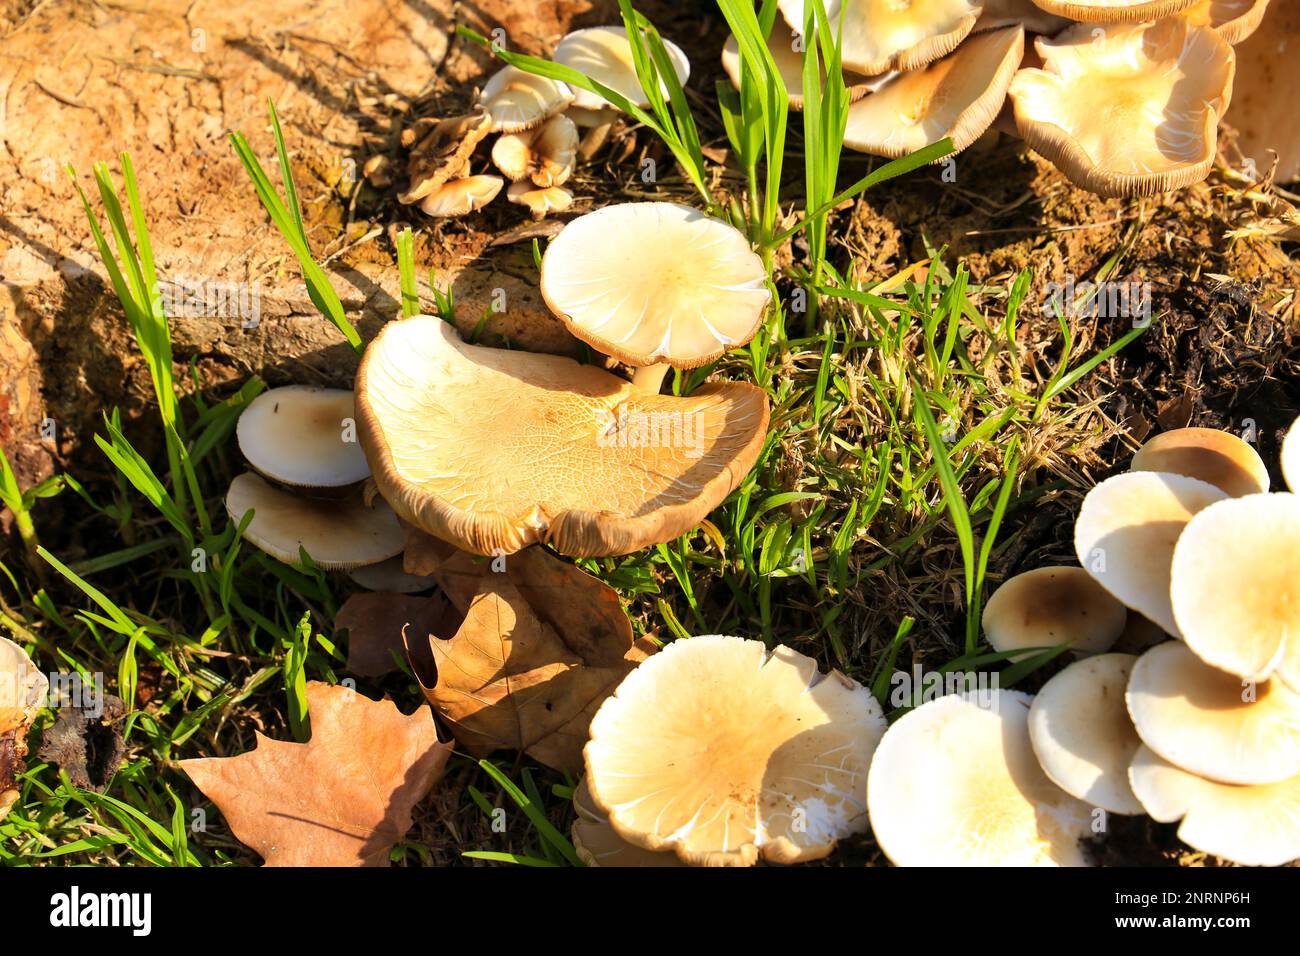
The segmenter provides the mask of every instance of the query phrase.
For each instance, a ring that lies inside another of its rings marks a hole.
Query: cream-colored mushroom
[[[1300,493],[1300,417],[1290,427],[1284,438],[1281,450],[1281,468],[1288,487],[1293,493]]]
[[[981,13],[971,33],[1009,26],[1021,25],[1027,33],[1050,35],[1056,34],[1070,25],[1070,19],[1049,13],[1030,0],[983,0]]]
[[[350,569],[348,574],[351,579],[367,590],[389,592],[403,594],[413,594],[431,589],[435,583],[432,577],[407,573],[403,565],[404,559],[402,554],[375,564],[365,565]]]
[[[27,735],[49,692],[48,680],[22,648],[4,637],[0,637],[0,822],[4,819],[21,794],[15,777],[23,771],[23,759],[27,752]]]
[[[486,205],[496,197],[504,185],[503,178],[490,175],[475,175],[451,181],[439,187],[426,197],[420,204],[421,211],[434,218],[444,218],[465,215]]]
[[[573,94],[565,84],[507,65],[491,77],[478,97],[477,104],[490,115],[492,132],[512,133],[533,128],[565,110],[573,103]]]
[[[268,390],[255,398],[240,415],[236,428],[238,444],[248,463],[260,473],[282,484],[303,487],[339,487],[359,482],[369,476],[369,467],[355,435],[354,403],[352,390],[332,389],[295,385]]]
[[[1234,497],[1268,491],[1270,482],[1267,468],[1257,452],[1251,445],[1232,433],[1218,429],[1191,427],[1163,432],[1148,440],[1135,454],[1129,470],[1172,473],[1199,479],[1215,486]]]
[[[468,174],[471,156],[477,146],[488,134],[491,124],[490,116],[484,110],[476,110],[471,113],[439,120],[424,120],[403,134],[403,143],[411,147],[407,165],[409,184],[407,190],[397,196],[402,204],[415,204],[429,197],[445,184]]]
[[[999,652],[1048,647],[1067,642],[1078,653],[1099,653],[1110,649],[1123,631],[1127,618],[1126,608],[1080,567],[1045,567],[1031,570],[1008,579],[991,595],[984,608],[982,626],[991,646]],[[1031,655],[1023,654],[1009,659],[1018,660]]]
[[[577,127],[568,116],[562,114],[554,117],[535,129],[517,133],[505,134],[498,138],[492,149],[493,163],[513,182],[528,181],[542,189],[563,185],[572,176],[579,139]]]
[[[623,25],[581,29],[567,34],[556,47],[552,57],[555,62],[574,69],[626,98],[635,105],[643,107],[650,105],[636,72],[632,49]],[[684,85],[690,74],[690,62],[679,47],[667,39],[662,40],[679,81]],[[572,106],[597,111],[613,105],[599,95],[575,86]]]
[[[577,788],[573,800],[575,819],[571,829],[571,836],[575,851],[585,865],[604,867],[681,867],[687,865],[673,852],[648,850],[625,841],[611,826],[607,817],[594,802],[584,779]]]
[[[534,219],[540,220],[552,212],[562,212],[572,206],[573,196],[569,191],[561,187],[540,188],[527,181],[511,183],[507,190],[507,199],[512,203],[524,205],[528,207]]]
[[[1254,34],[1260,25],[1269,6],[1269,0],[1197,0],[1192,5],[1180,11],[1180,15],[1196,26],[1211,26],[1230,44],[1239,44]]]
[[[1032,0],[1036,5],[1046,11],[1071,20],[1093,23],[1109,24],[1155,20],[1176,14],[1193,6],[1198,0]]]
[[[803,75],[804,41],[798,32],[789,29],[778,23],[774,25],[767,41],[767,45],[779,73],[786,87],[790,110],[802,111],[804,103],[803,88]],[[741,57],[739,44],[734,36],[730,36],[724,45],[721,56],[721,61],[725,72],[735,88],[739,89],[741,82]],[[850,101],[855,101],[877,88],[885,77],[865,77],[846,72],[844,79]]]

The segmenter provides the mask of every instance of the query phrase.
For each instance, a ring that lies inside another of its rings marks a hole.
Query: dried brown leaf
[[[389,592],[362,592],[350,596],[341,607],[335,619],[336,627],[349,630],[348,657],[347,667],[352,673],[367,677],[378,677],[398,669],[397,663],[406,656],[407,650],[403,635],[404,628],[421,638],[429,634],[450,638],[456,631],[460,618],[443,595],[421,597]],[[417,659],[412,662],[417,669],[424,670],[432,664],[432,659]],[[417,652],[424,646],[422,641],[415,641],[411,648]]]

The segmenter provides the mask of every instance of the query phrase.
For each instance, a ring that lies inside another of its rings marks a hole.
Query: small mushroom
[[[1156,20],[1174,15],[1194,5],[1198,0],[1032,0],[1035,4],[1045,11],[1072,20],[1093,23],[1110,24]]]
[[[545,188],[563,185],[572,175],[579,139],[577,127],[571,119],[561,113],[533,130],[501,135],[493,146],[492,161],[512,182],[529,180],[538,187]]]
[[[868,800],[872,832],[887,857],[897,866],[1089,866],[1079,840],[1091,835],[1090,808],[1055,785],[1044,773],[1033,753],[1028,730],[1029,694],[999,689],[984,707],[976,697],[951,694],[924,703],[893,723],[882,739],[871,764],[868,782]]]
[[[48,680],[22,648],[4,637],[0,637],[0,822],[21,796],[16,776],[24,771],[23,760],[27,752],[27,737],[33,722],[46,701],[49,691]]]
[[[563,212],[572,205],[573,197],[569,191],[561,187],[540,188],[527,181],[511,183],[507,190],[507,198],[510,202],[527,206],[535,220],[542,219],[551,212]]]
[[[802,111],[804,103],[803,90],[803,40],[798,32],[775,24],[767,40],[767,46],[786,87],[790,109],[794,111]],[[741,58],[739,44],[734,36],[729,36],[722,50],[721,61],[725,72],[735,88],[739,89],[741,81]],[[878,87],[883,77],[870,78],[847,73],[844,77],[850,101],[856,101]]]
[[[244,539],[277,560],[291,565],[300,562],[300,549],[305,549],[315,564],[326,570],[345,570],[382,561],[401,553],[405,543],[404,533],[393,512],[381,502],[372,507],[368,506],[359,493],[342,500],[322,500],[295,495],[272,485],[256,474],[244,473],[234,478],[226,498],[226,507],[232,521],[238,524],[249,510],[255,514],[244,533]]]
[[[398,196],[399,203],[414,204],[433,194],[443,185],[464,176],[469,170],[470,158],[478,144],[487,136],[491,123],[490,116],[482,109],[465,115],[424,122],[412,130],[412,139],[419,137],[412,147],[407,164],[407,171],[410,181],[407,190]]]
[[[636,72],[631,46],[624,26],[604,26],[577,30],[566,35],[557,46],[552,57],[554,62],[572,68],[618,93],[637,106],[646,107],[649,103]],[[690,61],[677,45],[664,38],[663,43],[679,81],[684,84],[690,75]],[[585,89],[573,88],[573,106],[593,110],[603,109],[612,105],[602,97]]]
[[[1269,0],[1197,0],[1192,5],[1182,10],[1180,15],[1194,25],[1212,27],[1229,43],[1235,45],[1247,40],[1259,27],[1269,6]]]
[[[1151,23],[1077,24],[1053,39],[1039,38],[1035,45],[1044,62],[1043,69],[1020,69],[1009,88],[1018,131],[1030,147],[1054,164],[1076,185],[1106,197],[1146,196],[1178,189],[1206,178],[1216,155],[1218,122],[1228,106],[1232,91],[1234,58],[1232,48],[1211,28],[1194,26],[1177,17]]]
[[[685,205],[658,202],[611,205],[572,220],[548,246],[542,261],[540,290],[549,307],[576,336],[598,350],[637,368],[635,384],[648,391],[658,392],[669,367],[694,368],[715,360],[728,350],[748,343],[759,329],[770,298],[765,269],[743,234],[732,226]]]
[[[1135,454],[1130,466],[1132,472],[1146,471],[1180,474],[1212,484],[1233,497],[1268,491],[1270,482],[1267,468],[1257,452],[1251,445],[1232,433],[1217,429],[1190,427],[1164,432],[1148,440]]]
[[[1196,775],[1232,784],[1259,784],[1279,782],[1300,773],[1300,696],[1275,680],[1252,685],[1202,662],[1182,643],[1170,640],[1143,653],[1132,670],[1126,693],[1128,711],[1143,742],[1166,760]]]
[[[1231,499],[1213,504],[1192,518],[1178,540],[1172,563],[1171,591],[1173,616],[1188,647],[1205,663],[1248,680],[1263,680],[1273,675],[1300,692],[1300,494],[1282,492]]]
[[[1067,642],[1078,653],[1100,653],[1109,650],[1123,631],[1127,617],[1127,610],[1085,571],[1076,567],[1045,567],[1031,570],[1010,578],[992,594],[985,606],[981,623],[991,646],[998,652],[1047,647]],[[1010,659],[1019,660],[1029,656],[1024,654]]]
[[[844,143],[851,148],[896,159],[950,136],[956,152],[961,152],[977,140],[995,120],[1005,100],[1009,84],[1020,65],[1023,53],[1024,29],[1016,26],[983,33],[968,39],[951,54],[920,69],[898,73],[865,98],[849,108]]]
[[[1292,492],[1300,493],[1300,417],[1291,425],[1283,441],[1281,452],[1281,468],[1288,487]]]
[[[1131,654],[1103,654],[1075,662],[1051,678],[1033,699],[1028,719],[1029,735],[1036,757],[1047,776],[1070,795],[1109,812],[1134,816],[1144,812],[1128,782],[1128,769],[1141,742],[1125,707],[1125,691],[1135,659]]]
[[[406,573],[403,565],[404,559],[402,554],[377,563],[357,567],[348,571],[348,576],[366,590],[402,594],[413,594],[429,590],[434,586],[434,579],[429,576]]]
[[[1170,598],[1170,579],[1175,543],[1192,516],[1205,507],[1226,497],[1223,491],[1203,481],[1180,475],[1151,472],[1133,472],[1109,478],[1087,493],[1075,524],[1075,551],[1083,568],[1123,604],[1150,619],[1172,636],[1180,636]]]
[[[491,77],[478,97],[477,105],[490,115],[490,132],[511,133],[534,128],[569,107],[574,97],[567,86],[554,80],[524,71],[512,66],[506,66]]]
[[[630,673],[594,716],[584,754],[592,799],[624,841],[651,850],[671,850],[687,864],[749,866],[759,861],[794,863],[826,857],[840,839],[866,830],[867,770],[886,724],[879,705],[866,688],[837,672],[820,674],[815,660],[781,645],[771,651],[760,641],[713,635],[676,640]]]
[[[280,484],[305,488],[335,488],[357,483],[368,477],[370,470],[355,435],[355,414],[353,392],[349,390],[293,385],[268,390],[255,398],[240,415],[235,429],[240,451],[253,469]]]
[[[674,852],[651,851],[627,842],[613,829],[607,817],[595,803],[584,778],[575,791],[573,802],[576,817],[571,829],[571,836],[575,851],[585,865],[601,867],[682,867],[686,865]]]
[[[490,175],[475,175],[451,181],[440,187],[424,198],[420,205],[421,211],[434,218],[444,218],[465,215],[484,206],[493,200],[504,186],[504,179]]]

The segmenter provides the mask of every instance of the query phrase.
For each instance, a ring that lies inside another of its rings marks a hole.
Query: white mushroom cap
[[[450,181],[439,187],[425,198],[420,204],[421,211],[434,218],[444,218],[465,215],[490,203],[504,186],[504,179],[490,175],[476,175]]]
[[[664,851],[651,851],[629,843],[621,838],[610,824],[608,818],[595,803],[584,778],[575,791],[573,802],[576,817],[570,832],[575,851],[585,865],[602,867],[682,867],[686,865],[675,853]]]
[[[965,40],[953,53],[922,68],[898,74],[849,109],[844,144],[852,148],[895,159],[950,136],[956,153],[968,148],[990,127],[1005,101],[1007,90],[1023,58],[1024,28],[1014,26],[979,34]]]
[[[1069,643],[1078,652],[1097,653],[1109,650],[1123,631],[1127,618],[1127,609],[1080,567],[1042,567],[1014,576],[1002,584],[987,601],[981,623],[991,646],[999,652]],[[1011,659],[1021,659],[1028,654]]]
[[[432,577],[407,573],[403,566],[403,556],[399,555],[374,564],[361,566],[348,571],[349,577],[368,591],[379,591],[403,594],[414,594],[433,588],[435,582]]]
[[[301,487],[340,487],[358,482],[369,476],[370,470],[355,434],[355,411],[352,391],[304,386],[287,386],[269,390],[256,397],[241,414],[236,427],[237,442],[248,463],[261,474],[283,484]]]
[[[1281,468],[1288,487],[1292,492],[1300,493],[1300,418],[1297,419],[1288,430],[1283,442],[1281,452]]]
[[[1215,486],[1234,497],[1268,491],[1270,482],[1266,466],[1256,450],[1248,443],[1230,432],[1212,428],[1187,427],[1161,433],[1148,440],[1134,456],[1129,470],[1173,473],[1199,479]]]
[[[478,97],[477,104],[485,109],[491,117],[491,131],[509,133],[532,128],[568,108],[573,101],[573,95],[566,84],[507,65],[491,77]]]
[[[540,188],[563,185],[572,175],[579,141],[578,130],[572,119],[561,113],[532,130],[501,135],[492,147],[492,161],[514,183],[527,179]]]
[[[1150,472],[1135,472],[1111,477],[1094,488],[1085,498],[1075,525],[1075,549],[1082,567],[1115,597],[1174,636],[1179,635],[1170,598],[1170,576],[1175,543],[1189,520],[1201,509],[1226,497],[1223,491],[1203,481],[1179,475]]]
[[[630,44],[624,26],[607,26],[577,30],[566,35],[557,46],[552,57],[554,62],[570,67],[622,95],[635,105],[645,107],[649,102],[638,78]],[[684,85],[690,74],[690,63],[684,52],[668,39],[662,41],[680,82]],[[602,97],[587,90],[573,87],[573,105],[585,109],[601,109],[612,105]]]
[[[1173,613],[1187,646],[1206,663],[1244,678],[1260,681],[1273,675],[1300,691],[1300,496],[1294,493],[1256,494],[1212,504],[1190,521],[1179,540],[1173,557],[1171,587]]]
[[[804,106],[803,87],[803,53],[802,40],[799,33],[776,23],[767,40],[767,46],[786,87],[790,109],[796,111],[802,111]],[[729,36],[722,50],[721,59],[724,70],[734,87],[739,89],[741,81],[741,56],[738,42],[734,36]],[[844,78],[850,101],[855,101],[878,87],[880,78],[871,78],[845,73]],[[823,67],[823,81],[826,74]]]
[[[553,212],[563,212],[572,206],[573,196],[568,190],[558,186],[543,188],[537,187],[527,180],[510,184],[507,190],[507,198],[509,202],[524,205],[528,207],[534,219],[541,219]]]
[[[17,730],[24,735],[44,703],[49,691],[48,679],[35,665],[29,656],[20,646],[6,638],[0,636],[0,735]]]
[[[679,368],[693,368],[717,359],[728,350],[748,343],[757,333],[770,298],[765,269],[744,235],[732,226],[685,205],[660,202],[613,204],[572,220],[547,247],[542,264],[540,290],[549,307],[576,336],[602,352],[636,367],[664,362]]]
[[[1128,783],[1128,768],[1141,742],[1125,707],[1125,689],[1136,658],[1130,654],[1102,654],[1076,662],[1052,677],[1034,698],[1029,715],[1029,734],[1037,760],[1048,777],[1066,792],[1094,806],[1119,814],[1138,815],[1144,811]]]
[[[895,865],[905,866],[1089,866],[1079,841],[1091,834],[1090,808],[1052,783],[1040,768],[1029,739],[1028,718],[1032,697],[1019,692],[998,689],[986,708],[974,696],[948,695],[929,701],[897,720],[886,733],[875,754],[868,779],[868,800],[872,830],[881,848]]]
[[[713,635],[677,640],[633,670],[595,715],[584,752],[589,786],[594,800],[623,840],[650,850],[673,850],[683,861],[696,865],[753,865],[759,858],[784,864],[816,859],[829,855],[837,840],[866,830],[866,779],[871,757],[886,725],[878,703],[866,688],[836,672],[821,675],[814,660],[781,645],[770,653],[762,642]]]
[[[1182,10],[1179,14],[1194,25],[1205,25],[1213,28],[1230,44],[1238,44],[1249,38],[1258,28],[1269,5],[1269,0],[1195,0],[1192,5]]]
[[[1130,784],[1150,816],[1160,823],[1182,821],[1177,834],[1180,840],[1198,850],[1242,865],[1280,866],[1300,857],[1300,776],[1269,785],[1245,786],[1220,783],[1204,779],[1166,762],[1147,747],[1141,747],[1130,768]]]
[[[233,522],[238,524],[250,509],[256,512],[244,533],[244,539],[281,562],[294,564],[300,561],[300,546],[322,570],[347,569],[377,563],[401,553],[405,543],[405,535],[393,512],[382,501],[369,508],[358,493],[344,499],[320,500],[295,495],[269,484],[257,474],[245,473],[234,478],[226,498],[226,508]]]
[[[1270,784],[1300,774],[1300,696],[1275,681],[1250,686],[1239,679],[1202,663],[1185,645],[1171,640],[1144,653],[1135,665],[1127,688],[1127,707],[1141,739],[1161,757],[1197,775],[1232,784]]]
[[[1197,0],[1033,0],[1039,7],[1048,12],[1077,21],[1107,24],[1155,20],[1173,15],[1194,5]]]

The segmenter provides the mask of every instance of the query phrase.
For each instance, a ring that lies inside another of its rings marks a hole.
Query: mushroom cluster
[[[826,9],[833,25],[842,16],[842,62],[851,100],[844,144],[861,151],[896,158],[948,137],[958,153],[971,145],[993,125],[1009,100],[1011,111],[1006,124],[1078,186],[1104,196],[1152,195],[1201,181],[1209,172],[1217,151],[1217,128],[1231,102],[1236,61],[1232,45],[1246,40],[1259,26],[1270,0],[946,0],[901,4],[888,0],[832,0]],[[767,42],[789,90],[791,109],[802,109],[802,55],[806,0],[778,0],[788,26],[775,26]],[[738,54],[734,37],[723,51],[723,63],[734,84],[739,82]],[[1277,138],[1276,146],[1294,133],[1269,130],[1254,140]]]
[[[35,665],[23,649],[8,639],[0,636],[0,822],[4,819],[20,795],[16,778],[24,769],[23,760],[27,752],[27,735],[39,710],[44,706],[49,690],[48,679]]]

